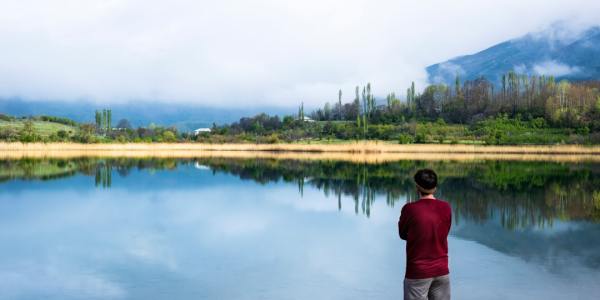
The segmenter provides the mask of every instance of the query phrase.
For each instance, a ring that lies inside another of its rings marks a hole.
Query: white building
[[[307,116],[304,116],[303,119],[304,122],[315,122],[313,119]]]
[[[209,128],[199,128],[195,130],[194,131],[194,135],[198,135],[202,133],[210,133],[211,131],[211,129]]]

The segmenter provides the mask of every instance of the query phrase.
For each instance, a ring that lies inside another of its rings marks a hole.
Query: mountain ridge
[[[47,115],[65,117],[78,122],[94,122],[94,110],[112,109],[113,120],[115,124],[121,119],[127,119],[134,126],[147,126],[151,123],[166,126],[174,126],[183,131],[190,131],[202,127],[211,127],[213,123],[221,125],[237,121],[241,118],[255,115],[267,111],[271,114],[283,115],[292,113],[293,109],[273,107],[231,108],[219,108],[193,104],[153,102],[148,101],[106,104],[99,104],[85,101],[77,102],[51,101],[27,101],[19,98],[5,99],[0,99],[0,113],[16,116],[26,116]]]
[[[440,63],[431,65],[426,68],[429,83],[450,83],[454,81],[457,74],[462,80],[472,80],[482,76],[494,82],[499,82],[502,75],[511,71],[524,74],[553,76],[558,79],[579,80],[592,80],[600,78],[600,27],[596,26],[587,29],[578,34],[565,34],[561,28],[552,28],[546,31],[538,33],[530,33],[518,38],[499,43],[473,54],[459,56]]]

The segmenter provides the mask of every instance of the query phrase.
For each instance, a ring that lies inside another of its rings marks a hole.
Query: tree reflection
[[[556,220],[600,222],[600,164],[589,163],[504,162],[488,161],[460,162],[439,161],[435,162],[413,161],[388,162],[379,164],[360,164],[338,161],[309,161],[266,159],[232,159],[224,158],[170,159],[147,158],[143,159],[113,158],[108,159],[83,157],[76,159],[40,159],[0,160],[0,182],[17,179],[24,180],[51,180],[81,174],[94,177],[95,187],[110,188],[115,176],[126,177],[134,170],[151,172],[175,169],[183,165],[199,165],[208,166],[214,174],[223,173],[237,176],[243,180],[250,180],[264,185],[281,181],[297,184],[299,195],[303,196],[306,185],[322,191],[326,197],[335,199],[339,210],[343,209],[344,199],[352,199],[355,213],[370,217],[374,202],[385,198],[385,204],[392,207],[400,202],[417,200],[411,176],[420,168],[429,167],[437,171],[441,179],[438,196],[451,202],[454,212],[454,221],[457,225],[464,221],[482,223],[492,220],[499,223],[504,228],[513,230],[532,227],[552,227]]]
[[[371,208],[376,199],[384,198],[388,206],[393,206],[399,201],[416,201],[412,176],[419,168],[430,167],[438,171],[441,179],[438,196],[451,202],[454,210],[455,223],[460,223],[463,219],[471,222],[482,223],[496,219],[504,228],[513,229],[532,227],[551,227],[555,220],[569,221],[574,220],[600,222],[600,167],[596,164],[579,164],[532,162],[501,162],[491,161],[469,162],[433,162],[405,161],[377,164],[359,164],[331,161],[245,160],[236,160],[212,158],[201,160],[202,164],[210,166],[214,171],[237,175],[241,178],[254,180],[262,184],[281,181],[296,181],[301,195],[306,184],[323,191],[325,197],[334,197],[338,203],[338,209],[342,208],[342,198],[351,198],[354,202],[354,211],[368,216],[372,213]]]

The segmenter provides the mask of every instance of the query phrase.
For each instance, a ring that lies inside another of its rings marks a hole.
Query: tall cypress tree
[[[107,117],[107,111],[108,110],[104,109],[102,111],[102,130],[105,134],[106,131]]]
[[[107,111],[107,130],[109,133],[112,129],[112,111],[113,110],[109,109]]]
[[[357,118],[358,117],[360,116],[360,105],[359,90],[359,86],[356,86],[355,91],[354,107]]]
[[[342,96],[342,90],[340,89],[338,93],[338,114],[339,120],[342,120],[342,104],[341,100]]]
[[[102,126],[101,121],[101,115],[99,111],[97,109],[95,112],[95,122],[97,130],[99,130],[101,127]]]

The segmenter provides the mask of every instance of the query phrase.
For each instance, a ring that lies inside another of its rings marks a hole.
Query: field
[[[53,134],[63,130],[70,135],[74,134],[78,130],[76,128],[71,126],[53,122],[34,120],[36,121],[32,121],[35,132],[43,138],[46,138]],[[0,120],[0,130],[12,130],[18,133],[23,127],[26,120],[14,120],[8,121],[4,120]]]

